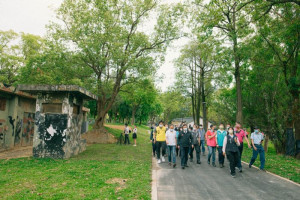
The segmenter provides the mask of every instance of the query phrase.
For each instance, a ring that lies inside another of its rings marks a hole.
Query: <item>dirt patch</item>
[[[107,130],[103,130],[95,129],[97,130],[92,130],[82,135],[82,138],[86,140],[87,144],[109,144],[116,143],[117,139],[111,134],[106,131]]]
[[[105,126],[110,128],[115,129],[122,130],[123,132],[124,128],[124,125],[109,125],[105,124]]]
[[[117,178],[113,178],[106,181],[107,184],[118,184],[118,185],[115,189],[117,193],[119,191],[126,188],[126,185],[127,179]]]
[[[14,149],[1,152],[0,155],[0,159],[10,159],[14,158],[29,157],[33,155],[33,150],[32,146],[27,146],[29,147],[15,147]]]

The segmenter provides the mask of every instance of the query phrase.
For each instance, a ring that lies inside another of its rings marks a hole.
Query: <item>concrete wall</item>
[[[0,151],[14,148],[16,146],[28,146],[32,145],[34,129],[34,123],[35,103],[35,99],[22,97],[17,95],[0,93]]]
[[[61,93],[39,94],[36,102],[35,125],[33,148],[33,157],[68,158],[85,150],[86,146],[86,141],[81,139],[81,130],[83,115],[82,108],[83,102],[82,98],[75,96],[68,92]],[[52,107],[48,111],[47,107]]]

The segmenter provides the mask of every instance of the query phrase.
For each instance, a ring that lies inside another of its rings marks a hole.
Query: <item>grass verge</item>
[[[0,195],[1,199],[151,199],[151,146],[149,142],[149,136],[145,127],[138,127],[139,132],[137,142],[138,146],[135,147],[131,145],[126,146],[113,144],[95,144],[87,147],[86,151],[68,160],[41,159],[27,158],[4,160],[0,160]],[[108,130],[120,134],[119,130],[112,129],[108,128]]]

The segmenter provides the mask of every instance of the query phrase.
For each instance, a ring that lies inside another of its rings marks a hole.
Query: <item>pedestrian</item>
[[[234,131],[232,127],[231,126],[228,130],[228,134],[225,137],[223,143],[223,147],[222,149],[224,157],[226,153],[226,155],[230,163],[230,172],[232,177],[234,178],[236,174],[235,171],[235,167],[238,161],[239,157],[238,147],[240,144],[238,139],[236,135],[234,135]]]
[[[210,125],[211,130],[208,130],[206,134],[206,139],[209,152],[208,157],[207,163],[210,165],[210,160],[212,156],[212,166],[215,167],[216,167],[215,162],[216,143],[216,133],[214,129],[215,129],[214,125]]]
[[[264,139],[264,138],[263,134],[259,131],[258,127],[255,127],[254,131],[255,132],[251,133],[251,139],[253,150],[253,154],[249,164],[249,169],[253,165],[258,155],[259,153],[260,155],[260,169],[261,171],[265,171],[264,167],[265,165],[265,152],[262,143]]]
[[[237,166],[239,170],[239,172],[242,172],[242,168],[241,159],[243,151],[243,140],[245,139],[248,145],[248,148],[251,148],[248,138],[247,139],[246,134],[242,128],[241,130],[241,124],[238,122],[236,122],[235,130],[235,134],[237,137],[240,143],[240,146],[238,147],[239,151],[239,160]]]
[[[156,144],[156,145],[157,163],[160,164],[161,162],[165,162],[165,158],[164,157],[166,153],[166,128],[161,120],[158,127],[156,127],[155,131],[155,135],[154,140]]]
[[[200,124],[199,132],[200,136],[200,146],[202,149],[202,155],[205,156],[205,135],[206,131],[204,129],[202,124]]]
[[[193,129],[191,133],[192,133],[193,141],[192,139],[193,149],[191,146],[190,159],[192,163],[193,161],[193,153],[195,149],[196,153],[197,164],[201,164],[200,159],[200,133],[199,133],[197,125],[195,125],[194,124]]]
[[[156,145],[154,139],[154,133],[155,125],[154,123],[151,127],[150,140],[150,141],[152,144],[152,151],[153,157],[155,157],[156,147]]]
[[[178,138],[178,142],[181,155],[181,165],[182,169],[186,169],[184,168],[189,166],[187,164],[188,159],[188,155],[189,147],[191,144],[193,137],[192,139],[192,134],[189,132],[186,124],[184,124],[183,127],[183,131],[180,132]]]
[[[168,149],[168,159],[170,167],[172,165],[174,169],[176,166],[176,156],[175,151],[177,143],[176,135],[176,131],[174,130],[174,126],[172,125],[170,125],[170,129],[168,131],[167,129],[166,136],[166,142]],[[171,161],[173,161],[173,164],[171,164]]]
[[[130,144],[129,135],[130,131],[131,133],[130,127],[129,129],[128,124],[125,124],[124,132],[125,136],[125,139],[124,144],[128,143],[127,144],[129,145]]]
[[[178,140],[179,130],[180,129],[176,127],[175,129],[176,133],[176,141],[179,141]],[[179,151],[178,142],[177,142],[176,147],[176,156],[179,156],[179,153],[178,155]]]
[[[222,151],[223,143],[224,139],[227,134],[227,131],[224,130],[224,125],[221,123],[219,127],[219,131],[218,129],[216,137],[217,142],[218,158],[220,168],[223,168],[224,166],[224,156]]]
[[[137,132],[137,126],[134,126],[133,133],[132,137],[134,141],[134,145],[132,146],[136,146]]]

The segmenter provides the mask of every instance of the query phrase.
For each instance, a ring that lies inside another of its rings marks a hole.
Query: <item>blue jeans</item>
[[[212,155],[212,163],[215,163],[215,157],[216,147],[208,146],[209,153],[208,156],[208,162],[210,162],[210,159]]]
[[[200,140],[200,146],[202,146],[202,151],[204,154],[205,150],[205,140]]]
[[[168,145],[168,160],[170,164],[171,162],[171,156],[173,158],[173,162],[175,165],[176,161],[176,150],[175,152],[176,146],[175,145],[173,146],[169,145],[171,146]]]
[[[264,149],[262,145],[256,145],[255,143],[255,147],[258,149],[256,150],[255,151],[253,147],[253,153],[250,163],[250,165],[253,165],[259,153],[260,155],[260,160],[261,164],[260,169],[264,169],[265,163],[265,153]]]

